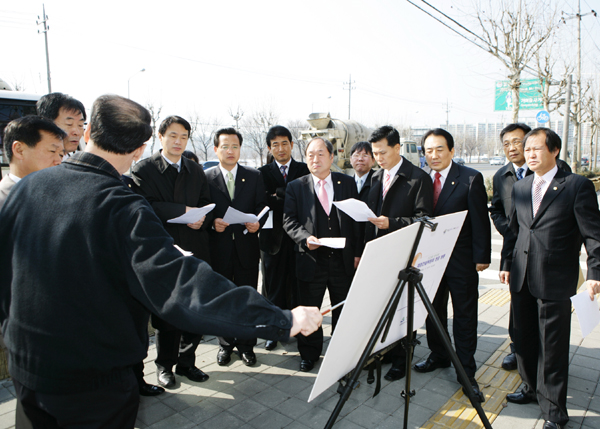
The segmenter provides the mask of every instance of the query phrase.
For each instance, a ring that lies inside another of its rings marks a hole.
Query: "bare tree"
[[[476,138],[470,133],[466,132],[462,130],[457,131],[459,132],[454,133],[455,145],[456,146],[455,153],[457,156],[461,156],[462,152],[467,154],[468,162],[472,162],[472,157],[475,153],[479,154],[480,147]]]
[[[559,109],[564,102],[563,98],[566,92],[567,82],[567,76],[573,72],[573,67],[567,64],[564,67],[564,71],[560,80],[556,80],[554,71],[557,63],[556,57],[552,51],[553,44],[550,39],[542,49],[535,53],[537,75],[540,82],[542,101],[544,110],[551,112]]]
[[[304,161],[306,150],[306,146],[307,142],[302,139],[301,131],[309,129],[309,125],[305,120],[301,120],[295,119],[287,122],[286,127],[290,130],[295,147],[301,161]]]
[[[201,119],[197,112],[195,112],[189,115],[192,131],[190,139],[193,149],[196,154],[200,153],[203,160],[208,160],[209,149],[214,146],[213,139],[214,134],[222,125],[218,118],[210,119],[211,118]]]
[[[255,111],[242,122],[242,125],[244,140],[248,144],[246,146],[258,156],[259,165],[264,165],[264,159],[266,159],[267,149],[266,140],[266,134],[271,127],[277,124],[278,118],[271,108],[266,108]]]
[[[244,117],[244,112],[238,105],[235,111],[230,107],[228,110],[228,112],[231,117],[235,122],[236,123],[235,127],[238,131],[240,129],[239,124],[242,119],[243,115]]]
[[[492,55],[500,60],[508,70],[513,103],[512,118],[513,123],[518,121],[521,79],[521,75],[526,66],[530,63],[534,56],[553,34],[557,26],[556,22],[556,8],[552,9],[544,2],[540,0],[533,1],[515,0],[488,0],[485,6],[485,11],[481,3],[476,12],[476,18],[481,28],[481,38],[487,51]]]
[[[585,94],[585,96],[582,101],[582,112],[586,122],[590,123],[590,127],[589,154],[589,169],[594,171],[597,167],[598,147],[600,140],[600,82],[588,82]],[[597,92],[592,89],[595,87],[597,88]],[[594,146],[594,137],[596,139],[596,143]]]
[[[151,115],[152,127],[153,132],[152,135],[152,141],[150,149],[150,153],[154,153],[154,148],[156,140],[156,125],[160,118],[160,113],[162,109],[162,105],[155,104],[154,102],[147,102],[146,107],[149,111]]]

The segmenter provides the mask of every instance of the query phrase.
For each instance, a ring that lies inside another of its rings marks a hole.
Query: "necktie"
[[[320,187],[318,197],[321,204],[323,208],[327,214],[328,216],[330,213],[330,211],[328,197],[327,193],[325,189],[325,180],[321,180],[319,181]]]
[[[384,199],[389,189],[391,182],[391,176],[388,171],[386,171],[385,176],[383,190],[383,197]]]
[[[363,178],[359,178],[357,184],[357,189],[360,194],[360,190],[361,191],[363,184],[363,180],[364,180]]]
[[[435,173],[434,187],[433,204],[434,208],[435,208],[442,190],[441,179],[440,181],[441,174],[438,172]]]
[[[229,195],[231,200],[233,200],[234,196],[234,192],[235,186],[233,176],[234,175],[230,172],[228,172],[227,175],[228,180],[226,185],[228,190]]]
[[[535,217],[540,206],[542,199],[543,199],[542,188],[545,183],[544,179],[540,177],[536,176],[534,183],[534,188],[532,198],[533,213],[533,217]]]
[[[282,165],[280,168],[281,172],[285,182],[287,182],[287,175],[286,171],[287,167],[286,165]]]
[[[516,172],[517,180],[521,180],[523,177],[524,168],[523,167],[519,167]]]

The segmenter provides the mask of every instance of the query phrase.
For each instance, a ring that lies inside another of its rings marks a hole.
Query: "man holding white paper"
[[[193,209],[206,206],[210,203],[210,194],[206,177],[202,168],[195,162],[182,156],[191,133],[191,126],[184,118],[177,116],[170,116],[161,123],[158,132],[162,149],[136,164],[131,171],[135,185],[134,190],[147,199],[156,214],[161,220],[166,231],[171,235],[178,246],[210,264],[208,231],[213,215],[209,213],[193,223],[187,224],[167,223],[172,219],[180,216]],[[156,360],[158,384],[166,388],[174,388],[176,383],[172,368],[176,365],[176,373],[197,382],[204,382],[209,376],[195,366],[195,352],[202,336],[182,331],[153,314],[152,324],[156,330],[157,348],[157,356]],[[148,390],[147,394],[157,394]]]
[[[307,164],[311,174],[302,177],[288,184],[285,197],[283,227],[286,232],[295,243],[296,261],[296,272],[300,305],[321,306],[326,288],[329,292],[332,306],[344,300],[349,290],[363,247],[358,223],[354,221],[346,214],[333,205],[333,201],[339,201],[358,197],[356,185],[352,177],[330,171],[333,160],[333,145],[323,138],[314,138],[308,145],[306,154]],[[309,372],[320,357],[323,344],[323,333],[320,327],[318,331],[308,336],[298,336],[298,348],[301,356],[300,371]],[[346,238],[344,249],[336,249],[320,244],[319,238],[334,238]],[[332,311],[332,324],[335,328],[341,309]]]
[[[251,222],[230,224],[223,219],[230,207],[243,213],[259,215],[266,206],[264,183],[260,172],[255,169],[238,165],[243,139],[242,135],[233,128],[225,128],[217,131],[214,138],[214,150],[219,160],[219,165],[207,171],[211,201],[215,203],[213,229],[210,230],[210,248],[214,270],[230,280],[238,286],[250,286],[257,290],[260,252],[259,248],[258,231],[267,219],[266,215],[255,222]],[[217,355],[217,363],[222,366],[230,363],[233,350],[237,347],[244,365],[251,366],[257,362],[253,349],[257,338],[246,340],[219,337],[220,349]]]

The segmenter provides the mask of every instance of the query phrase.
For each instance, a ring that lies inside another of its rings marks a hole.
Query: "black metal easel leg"
[[[471,403],[476,410],[483,424],[486,429],[493,429],[481,405],[482,398],[477,397],[474,393],[471,385],[464,369],[451,343],[449,338],[440,321],[433,307],[421,282],[419,280],[415,286],[428,312],[428,316],[432,318],[435,328],[443,340],[445,349],[447,350],[450,355],[453,364],[458,376],[459,381],[462,385],[464,390],[469,398]]]

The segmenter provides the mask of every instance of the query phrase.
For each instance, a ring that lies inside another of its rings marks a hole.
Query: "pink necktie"
[[[391,175],[386,170],[385,176],[383,190],[383,197],[384,199],[389,189],[391,182]]]
[[[320,187],[318,197],[321,204],[323,208],[327,214],[328,216],[330,213],[330,211],[328,197],[327,193],[325,189],[325,180],[320,180],[319,183]]]
[[[541,202],[543,198],[542,192],[542,188],[545,183],[544,179],[540,177],[536,176],[534,183],[534,189],[532,197],[533,207],[533,217],[535,217],[540,206]]]
[[[442,188],[440,179],[441,175],[438,171],[435,174],[434,187],[433,204],[434,208],[435,208],[439,198],[440,193]]]

